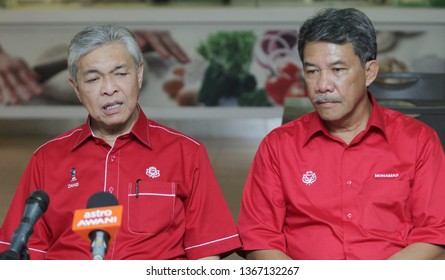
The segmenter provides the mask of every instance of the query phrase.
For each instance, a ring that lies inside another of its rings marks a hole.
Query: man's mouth
[[[112,110],[117,108],[123,104],[121,103],[112,103],[114,104],[109,104],[104,106],[103,109],[106,110]]]

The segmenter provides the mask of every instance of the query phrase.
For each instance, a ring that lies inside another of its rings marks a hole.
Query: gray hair
[[[323,9],[304,22],[300,29],[298,37],[298,49],[300,58],[303,63],[305,43],[317,41],[322,41],[337,44],[341,44],[352,43],[355,53],[359,58],[363,67],[367,61],[376,60],[377,54],[377,50],[376,33],[373,25],[369,18],[362,12],[356,9],[352,8],[339,9],[335,8]]]
[[[77,65],[78,61],[84,56],[98,48],[107,44],[116,43],[120,43],[125,46],[136,65],[136,69],[143,61],[143,57],[139,46],[135,39],[134,35],[127,28],[115,25],[92,25],[87,27],[75,35],[69,46],[67,59],[69,75],[72,80],[76,81]]]

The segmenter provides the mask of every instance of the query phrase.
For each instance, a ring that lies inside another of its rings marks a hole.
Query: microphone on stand
[[[46,211],[49,204],[49,197],[44,191],[40,190],[36,190],[26,199],[26,203],[23,216],[18,227],[15,231],[11,239],[11,242],[8,250],[0,254],[0,259],[11,260],[30,260],[27,244],[30,237],[33,232],[33,228],[35,223],[42,215]]]
[[[87,203],[87,209],[76,210],[73,219],[72,230],[81,236],[82,238],[91,243],[92,260],[103,260],[108,248],[108,242],[113,239],[122,222],[122,205],[118,205],[118,200],[113,194],[106,192],[98,192],[91,196]]]

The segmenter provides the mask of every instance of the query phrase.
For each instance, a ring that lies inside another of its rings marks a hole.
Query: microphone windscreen
[[[90,233],[94,231],[103,231],[109,234],[111,240],[112,239],[121,225],[122,219],[123,206],[118,204],[118,200],[113,194],[106,192],[99,192],[92,195],[87,202],[87,208],[74,211],[72,230],[78,234],[84,239],[88,241],[90,240]]]
[[[46,211],[49,204],[49,197],[46,192],[45,192],[41,190],[36,190],[31,193],[31,194],[26,200],[26,204],[33,203],[37,203],[42,210],[42,212],[45,212]]]
[[[109,206],[113,206],[118,205],[118,201],[116,197],[112,194],[108,192],[97,192],[90,197],[87,203],[86,209],[87,208],[93,208]]]

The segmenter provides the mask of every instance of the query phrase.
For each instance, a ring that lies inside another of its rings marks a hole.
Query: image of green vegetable
[[[205,72],[200,90],[198,96],[198,101],[207,106],[219,106],[222,99],[237,98],[239,106],[254,106],[258,104],[264,104],[268,105],[261,93],[263,91],[257,91],[257,82],[255,76],[249,72],[252,61],[253,53],[253,49],[256,39],[255,34],[251,31],[219,31],[208,36],[207,39],[198,46],[197,52],[210,63]],[[255,92],[255,94],[247,98],[248,94]],[[241,104],[239,99],[243,95]]]

